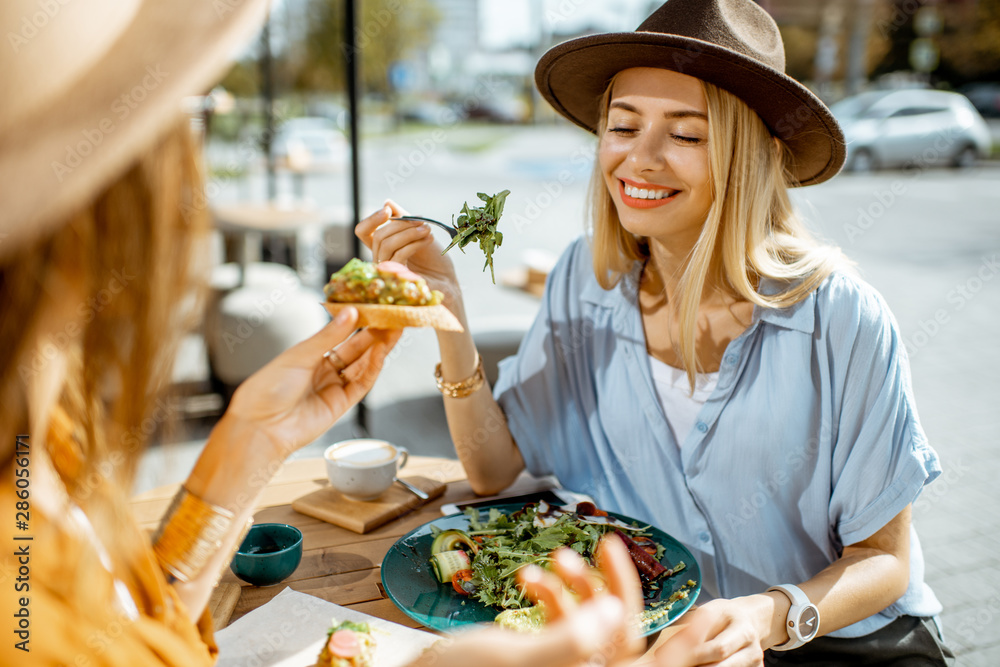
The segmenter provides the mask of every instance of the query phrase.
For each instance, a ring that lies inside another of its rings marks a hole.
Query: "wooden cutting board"
[[[387,523],[411,511],[425,502],[408,490],[394,484],[384,494],[374,501],[356,501],[345,497],[331,487],[327,486],[297,499],[292,504],[293,509],[301,513],[333,524],[360,534],[363,534]],[[443,482],[420,476],[403,476],[405,480],[428,494],[430,500],[440,496],[444,493],[446,486]]]

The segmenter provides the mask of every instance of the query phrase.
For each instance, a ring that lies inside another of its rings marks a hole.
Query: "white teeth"
[[[675,193],[669,190],[642,189],[625,184],[624,187],[625,194],[632,198],[650,200],[661,200]]]

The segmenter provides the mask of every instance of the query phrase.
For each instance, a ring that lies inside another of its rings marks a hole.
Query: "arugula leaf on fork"
[[[457,219],[453,218],[453,226],[459,231],[442,253],[442,255],[456,245],[464,252],[464,247],[474,241],[478,241],[481,249],[487,258],[483,271],[488,266],[491,272],[491,279],[495,285],[493,262],[493,252],[502,244],[503,234],[496,229],[502,214],[506,198],[511,193],[508,189],[492,196],[478,192],[477,197],[484,202],[484,206],[471,208],[466,201]]]

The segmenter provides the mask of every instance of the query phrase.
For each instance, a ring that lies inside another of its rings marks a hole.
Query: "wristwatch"
[[[771,586],[767,591],[780,591],[790,599],[791,603],[786,622],[786,628],[789,640],[783,644],[771,647],[771,650],[780,651],[787,651],[800,647],[815,638],[819,629],[820,617],[818,608],[811,603],[803,591],[796,586],[789,584]]]

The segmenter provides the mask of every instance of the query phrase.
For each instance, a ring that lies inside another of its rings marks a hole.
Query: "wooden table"
[[[410,627],[422,627],[396,607],[383,591],[380,575],[380,564],[388,550],[400,537],[416,527],[441,516],[440,507],[445,503],[465,500],[474,496],[459,461],[412,455],[405,469],[408,474],[416,474],[446,482],[448,486],[444,495],[372,532],[361,535],[294,511],[290,504],[297,498],[328,484],[322,458],[288,462],[265,489],[255,514],[255,523],[278,522],[290,524],[302,530],[304,541],[303,559],[293,575],[278,585],[260,588],[241,582],[227,568],[209,606],[214,610],[226,607],[224,612],[216,616],[216,630],[269,601],[287,586],[299,591],[390,621]],[[169,485],[133,497],[132,505],[139,524],[147,530],[155,529],[179,485]],[[512,494],[527,493],[550,486],[550,482],[522,474],[507,491]],[[238,597],[230,618],[226,599]]]

